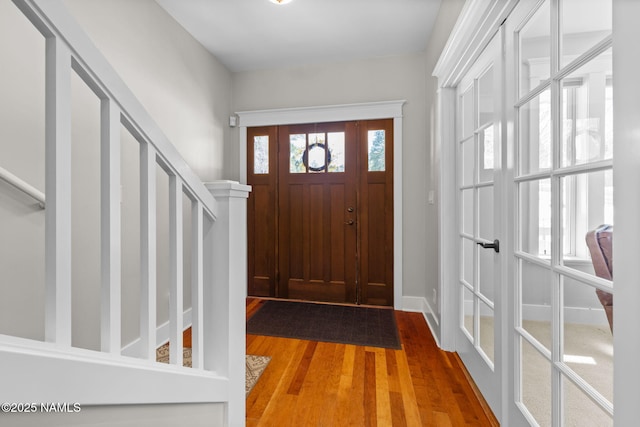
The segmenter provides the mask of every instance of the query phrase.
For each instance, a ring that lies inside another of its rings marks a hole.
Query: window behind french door
[[[596,295],[596,289],[614,294],[613,283],[595,275],[585,238],[586,233],[603,224],[613,225],[613,90],[611,20],[611,0],[522,0],[507,21],[507,61],[512,64],[515,80],[508,107],[514,122],[514,178],[512,183],[516,204],[514,255],[516,303],[514,315],[515,321],[515,406],[530,424],[545,426],[613,426],[613,339],[606,316]]]

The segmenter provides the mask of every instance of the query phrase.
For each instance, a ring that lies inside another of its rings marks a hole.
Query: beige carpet
[[[246,379],[245,384],[246,396],[248,396],[269,363],[272,357],[266,356],[246,355]],[[169,363],[169,343],[167,343],[157,349],[157,361],[161,363]],[[192,361],[191,348],[183,348],[183,359],[185,367],[192,367]]]

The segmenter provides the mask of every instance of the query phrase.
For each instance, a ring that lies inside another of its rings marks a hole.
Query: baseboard
[[[601,326],[608,326],[607,318],[603,308],[564,307],[563,311],[564,321],[567,323]],[[548,321],[552,318],[551,307],[548,305],[523,304],[522,309],[522,319],[536,321]],[[480,316],[492,316],[492,311],[483,304],[481,310]],[[473,305],[472,301],[465,301],[465,313],[472,313]]]
[[[156,348],[168,342],[170,338],[170,323],[168,321],[157,327],[156,332]],[[133,357],[137,357],[141,352],[140,346],[141,342],[140,337],[122,348],[122,355]],[[183,326],[185,330],[192,325],[192,309],[190,308],[184,311],[183,320]]]
[[[435,316],[434,312],[427,299],[423,297],[403,296],[403,311],[422,313],[434,339],[439,348],[441,348],[439,339],[440,335],[439,333],[440,327],[437,316]]]
[[[607,316],[602,308],[565,307],[563,310],[564,320],[567,323],[571,323],[591,325],[602,326],[608,326]],[[522,316],[524,320],[545,321],[550,321],[552,315],[550,306],[546,305],[541,305],[525,304],[522,308]]]

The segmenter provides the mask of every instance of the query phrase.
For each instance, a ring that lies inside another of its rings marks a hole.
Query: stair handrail
[[[45,194],[36,188],[20,178],[6,169],[0,166],[0,179],[11,185],[13,187],[22,192],[26,194],[37,201],[40,208],[45,209],[46,203]]]

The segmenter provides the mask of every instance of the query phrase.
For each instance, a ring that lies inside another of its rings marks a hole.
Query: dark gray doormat
[[[262,335],[317,341],[329,342],[395,349],[401,349],[400,341],[395,320],[394,310],[358,307],[269,300],[263,304],[253,316],[247,321],[247,334]]]

